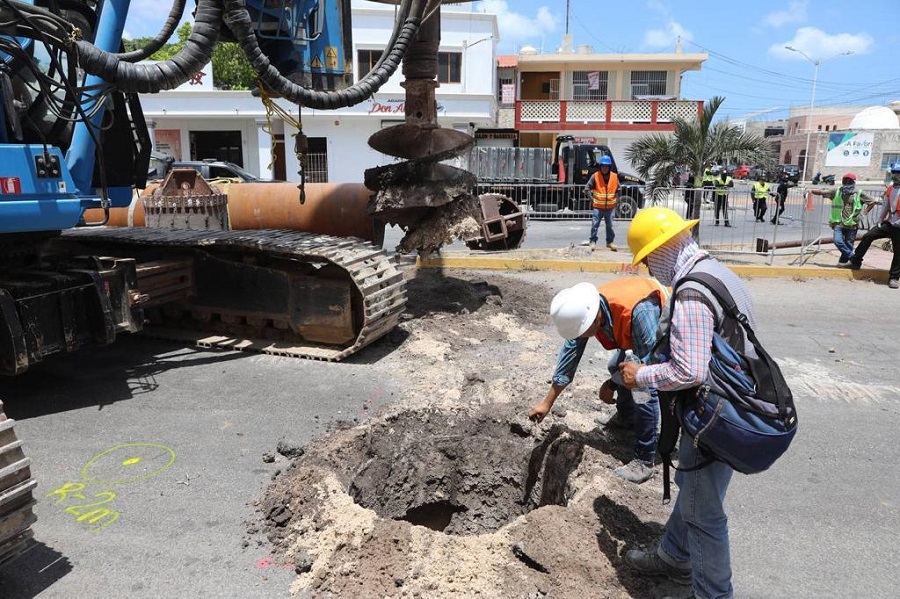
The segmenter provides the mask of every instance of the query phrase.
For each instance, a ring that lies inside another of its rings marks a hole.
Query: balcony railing
[[[703,101],[652,100],[559,101],[521,100],[516,102],[516,128],[522,130],[554,129],[563,126],[568,129],[606,129],[669,130],[673,128],[672,121],[676,118],[691,120],[696,119],[702,113]]]

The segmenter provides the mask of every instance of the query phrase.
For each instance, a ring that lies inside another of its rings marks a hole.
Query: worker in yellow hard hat
[[[688,274],[707,273],[722,282],[754,329],[752,304],[747,287],[733,272],[703,251],[692,237],[690,231],[699,221],[684,219],[668,208],[653,207],[638,211],[629,227],[627,238],[634,264],[644,263],[661,284],[673,286],[673,294],[660,326],[661,340],[656,349],[651,364],[624,363],[619,366],[624,386],[629,388],[646,387],[657,389],[660,395],[663,428],[658,450],[665,459],[674,451],[675,437],[667,444],[667,417],[667,406],[677,400],[685,411],[695,409],[699,400],[727,401],[708,386],[714,334],[725,320],[723,310],[712,291],[703,284],[695,281],[678,282]],[[704,463],[705,458],[689,435],[682,433],[678,452],[679,470],[674,477],[680,491],[658,547],[647,550],[629,550],[624,559],[631,567],[647,575],[664,576],[679,583],[692,585],[695,597],[733,597],[730,551],[724,500],[733,471],[732,466],[717,460],[699,469],[689,470]],[[746,348],[750,346],[742,327],[731,335],[743,335]],[[668,494],[668,485],[664,480],[664,492]]]

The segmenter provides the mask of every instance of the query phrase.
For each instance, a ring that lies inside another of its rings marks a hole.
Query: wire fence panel
[[[701,246],[713,253],[767,254],[772,258],[776,250],[781,254],[797,254],[800,264],[809,256],[825,249],[830,249],[832,233],[829,223],[831,199],[809,194],[809,188],[803,186],[789,188],[783,203],[772,197],[766,197],[764,212],[754,204],[750,187],[741,181],[729,191],[725,200],[718,200],[713,189],[675,188],[657,189],[652,194],[641,188],[622,189],[614,219],[628,222],[639,208],[656,205],[671,208],[686,218],[690,217],[688,201],[693,197],[700,205],[698,231]],[[518,204],[529,220],[591,220],[591,200],[583,185],[509,183],[505,184],[480,184],[477,193],[497,193],[508,196]],[[882,196],[883,188],[864,188],[874,198]],[[872,215],[861,218],[861,230],[871,227]]]

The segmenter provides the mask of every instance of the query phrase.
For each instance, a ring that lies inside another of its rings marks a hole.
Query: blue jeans
[[[592,211],[592,223],[589,241],[595,244],[598,240],[598,230],[601,218],[605,221],[606,231],[606,243],[608,244],[613,243],[615,236],[612,221],[612,217],[615,209],[602,210],[594,208]]]
[[[726,516],[724,509],[724,498],[734,470],[722,462],[714,461],[710,465],[692,472],[676,471],[675,480],[679,490],[673,511],[666,525],[660,547],[664,560],[674,565],[692,565],[693,590],[697,596],[712,599],[733,598],[731,578],[730,551]],[[682,433],[679,449],[679,465],[689,467],[704,459],[694,446],[692,437]]]
[[[635,458],[648,464],[654,464],[657,452],[658,432],[657,426],[660,416],[658,395],[656,389],[650,389],[651,400],[644,404],[636,404],[633,400],[631,391],[623,386],[619,386],[617,393],[616,405],[619,418],[626,422],[633,422],[636,439],[634,453]],[[618,373],[618,366],[624,359],[624,351],[620,350],[609,359],[608,368],[611,373]]]
[[[852,229],[836,226],[833,231],[833,240],[840,253],[839,263],[844,263],[848,262],[854,250],[854,244],[858,229]]]

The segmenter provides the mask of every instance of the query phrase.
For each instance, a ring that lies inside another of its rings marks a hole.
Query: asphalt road
[[[385,343],[346,363],[332,364],[250,354],[198,351],[147,339],[124,339],[117,344],[48,363],[16,379],[4,380],[0,394],[33,463],[32,472],[38,483],[34,548],[19,560],[0,569],[0,597],[285,597],[293,574],[270,563],[267,549],[246,527],[257,519],[252,503],[286,459],[264,462],[280,440],[304,445],[338,421],[358,420],[400,395],[399,384],[377,359],[392,347]],[[900,454],[896,438],[900,422],[900,385],[896,377],[896,332],[900,329],[899,292],[866,281],[794,281],[763,279],[751,281],[762,340],[780,362],[794,390],[800,416],[800,431],[789,453],[765,474],[735,477],[728,499],[737,597],[894,597],[900,582],[897,535],[900,530],[900,483],[895,475]],[[513,275],[560,288],[586,276],[575,273],[522,272]],[[592,275],[598,282],[612,275]]]

